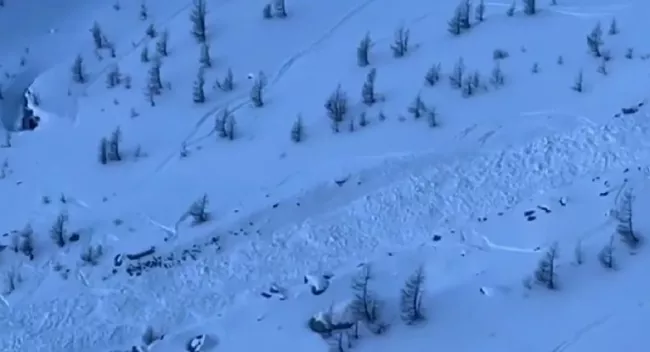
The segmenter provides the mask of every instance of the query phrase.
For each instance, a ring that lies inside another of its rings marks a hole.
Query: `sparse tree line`
[[[620,207],[615,212],[618,223],[613,234],[598,252],[596,257],[600,265],[609,270],[613,270],[618,268],[616,257],[617,243],[617,238],[625,245],[628,250],[633,251],[638,250],[643,242],[643,237],[635,226],[633,208],[634,196],[631,192],[627,192],[622,195],[622,199]],[[525,278],[523,284],[528,289],[532,289],[534,281],[535,282],[553,291],[560,287],[558,280],[558,261],[560,252],[558,243],[554,243],[547,250],[540,261],[532,276]],[[573,250],[574,262],[577,266],[585,263],[586,259],[584,249],[581,242],[578,242]]]
[[[451,87],[457,90],[465,97],[470,97],[486,91],[491,87],[497,89],[506,84],[506,77],[501,67],[501,62],[509,57],[508,51],[497,49],[493,52],[494,66],[491,72],[485,76],[478,71],[467,68],[463,58],[459,58],[447,76]],[[164,58],[170,55],[168,30],[159,31],[151,23],[145,30],[146,39],[157,39],[153,50],[145,42],[140,53],[140,62],[150,65],[144,91],[146,99],[151,106],[156,106],[157,97],[166,89],[171,89],[171,84],[163,81],[161,74]],[[199,44],[198,69],[193,84],[191,99],[196,104],[202,104],[208,101],[206,90],[206,71],[214,66],[208,35],[206,0],[195,0],[190,15],[191,35]],[[326,100],[324,106],[333,132],[338,133],[345,128],[350,131],[367,126],[371,120],[366,111],[356,112],[347,92],[339,85]],[[475,4],[470,0],[462,0],[455,9],[453,17],[448,24],[450,33],[458,35],[485,20],[486,4],[481,0]],[[422,93],[418,93],[405,111],[415,119],[424,119],[430,127],[439,126],[439,113],[435,106],[423,100]],[[219,139],[233,140],[237,138],[237,124],[233,109],[226,107],[214,119],[214,131]],[[599,23],[587,37],[587,45],[592,55],[603,59],[597,71],[607,75],[605,63],[611,59],[610,53],[602,48],[603,43],[601,24]],[[384,96],[376,90],[377,68],[371,68],[361,88],[361,104],[370,107],[384,100]],[[389,48],[395,58],[404,58],[413,48],[410,39],[410,29],[400,25],[396,30]],[[249,93],[251,106],[261,108],[267,105],[265,93],[269,82],[263,71],[248,77],[254,80]],[[356,51],[357,66],[364,68],[372,64],[372,49],[376,46],[368,32],[358,44]],[[100,160],[102,164],[121,160],[117,143],[108,138],[100,140]],[[131,87],[130,76],[121,74],[118,65],[114,64],[109,69],[106,76],[106,87],[112,88],[122,84],[127,88]],[[274,0],[265,5],[263,12],[264,18],[287,18],[285,0]],[[225,75],[215,80],[211,88],[230,93],[237,88],[232,69],[227,69]],[[296,143],[304,141],[306,136],[303,115],[299,113],[290,127],[289,138]],[[97,50],[114,50],[114,47],[102,32],[99,24],[95,23],[91,29],[92,39]],[[424,87],[434,87],[443,77],[441,64],[437,62],[426,71],[424,78]],[[88,81],[81,56],[77,56],[73,65],[73,81],[83,83]],[[523,0],[523,13],[534,16],[538,11],[536,0]],[[584,76],[581,70],[570,88],[578,92],[584,92]],[[618,23],[612,19],[607,34],[614,35],[619,33]],[[139,15],[141,20],[148,21],[150,16],[143,2]],[[387,119],[384,112],[379,110],[376,119],[380,121]],[[188,156],[187,148],[185,144],[181,148],[181,156]],[[515,1],[508,10],[509,15],[514,14],[516,7]],[[539,64],[535,63],[531,70],[534,74],[540,71]],[[626,54],[629,59],[633,54],[631,48]],[[560,56],[557,64],[562,64],[563,60]]]
[[[35,261],[41,247],[35,242],[36,234],[31,224],[27,224],[23,229],[12,234],[10,245],[8,247],[13,253],[23,255],[30,261]],[[49,237],[56,248],[63,248],[80,240],[80,235],[78,232],[69,230],[70,219],[67,212],[61,211],[49,229]],[[102,245],[90,245],[81,249],[79,255],[81,265],[98,266],[104,253]],[[4,280],[1,294],[6,296],[15,291],[23,281],[23,277],[21,274],[18,266],[14,266],[9,271],[4,274]],[[65,203],[68,201],[63,194],[60,198],[60,203]],[[51,201],[48,197],[44,197],[43,202],[48,205]],[[58,271],[62,268],[58,267],[53,270]]]
[[[42,247],[37,244],[35,231],[31,224],[27,224],[23,229],[12,234],[11,242],[8,248],[13,252],[24,256],[30,261],[35,261]],[[70,231],[70,215],[65,211],[60,211],[49,230],[49,237],[56,248],[62,249],[79,241],[81,236],[79,231]],[[209,202],[207,194],[202,196],[192,203],[181,219],[190,218],[193,225],[199,225],[211,220],[211,215],[208,209]],[[101,244],[91,245],[80,248],[79,257],[80,265],[95,266],[99,265],[104,255],[104,249]],[[4,274],[0,295],[8,295],[15,291],[23,280],[19,267],[15,266]],[[61,273],[63,278],[67,278],[67,273],[60,264],[52,269]],[[68,198],[62,194],[59,198],[59,202],[64,205],[68,203]],[[43,204],[51,204],[52,200],[48,197],[43,197]]]
[[[342,310],[336,311],[332,306],[328,311],[311,317],[308,322],[308,327],[313,331],[321,335],[332,346],[332,351],[345,352],[354,347],[357,341],[366,333],[377,335],[385,334],[390,327],[386,312],[386,304],[373,289],[372,285],[375,278],[370,264],[364,264],[356,277],[352,280],[351,287],[353,294],[352,300]],[[400,291],[398,306],[401,320],[408,325],[414,325],[426,321],[426,313],[423,304],[425,295],[426,273],[423,266],[420,266],[409,276]]]
[[[105,165],[113,163],[117,163],[122,161],[129,157],[136,159],[138,159],[146,156],[139,145],[135,147],[135,149],[127,153],[122,146],[123,135],[122,130],[118,125],[111,133],[110,136],[101,138],[99,142],[98,153],[98,160],[100,164]]]

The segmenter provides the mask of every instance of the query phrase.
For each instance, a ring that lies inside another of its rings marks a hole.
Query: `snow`
[[[604,269],[596,257],[615,231],[623,194],[634,194],[633,214],[644,214],[650,204],[650,112],[647,108],[650,48],[646,37],[649,3],[639,0],[558,0],[558,5],[539,4],[539,14],[506,16],[511,1],[486,2],[486,20],[456,38],[446,30],[458,2],[365,0],[287,1],[288,18],[262,19],[263,2],[208,1],[208,34],[214,67],[206,69],[206,103],[192,103],[192,87],[199,65],[199,47],[190,34],[190,0],[147,1],[148,20],[139,19],[140,2],[91,1],[8,1],[0,10],[0,24],[1,36],[2,125],[11,130],[27,90],[29,106],[42,121],[35,131],[11,131],[11,147],[0,148],[0,162],[7,160],[0,181],[1,233],[0,274],[18,273],[22,279],[10,293],[4,287],[0,297],[0,350],[38,352],[127,351],[142,344],[141,337],[148,325],[165,335],[149,347],[150,352],[182,351],[192,339],[202,335],[202,351],[329,351],[329,342],[307,328],[308,319],[335,310],[349,321],[350,283],[364,263],[373,268],[372,288],[381,299],[388,330],[378,337],[362,329],[360,338],[350,340],[352,352],[444,349],[458,351],[640,351],[649,343],[642,327],[647,326],[645,271],[650,259],[644,246],[632,251],[615,238],[616,270]],[[506,85],[466,97],[450,86],[447,76],[461,56],[468,70],[489,79],[495,48],[510,53],[500,61]],[[169,57],[162,58],[163,91],[152,108],[143,93],[150,64],[139,61],[145,45],[153,55],[156,41],[144,35],[150,23],[169,32]],[[401,322],[398,311],[402,284],[420,266],[425,269],[424,322],[410,327]],[[349,95],[354,122],[364,112],[370,124],[333,133],[323,105],[338,84]],[[367,32],[372,37],[371,67],[377,68],[378,103],[369,107],[360,102],[360,88],[369,69],[356,66],[356,46]],[[558,289],[552,292],[528,279],[552,244],[559,244]],[[588,53],[585,38],[600,20],[603,26],[605,46],[612,56],[606,76],[597,72],[602,61]],[[123,161],[100,165],[97,144],[119,126],[123,134]],[[433,128],[409,115],[408,108],[417,95],[438,111],[439,126]],[[34,261],[11,249],[10,244],[28,223],[34,229]],[[59,249],[50,238],[50,230],[59,215],[68,215],[67,230],[80,238]],[[410,29],[412,51],[397,60],[388,49],[399,26]],[[217,137],[214,120],[226,110],[236,116],[236,138],[231,141]],[[94,49],[89,29],[96,21],[116,49],[116,58]],[[251,107],[248,93],[261,71],[268,79],[262,108]],[[210,220],[193,225],[188,206],[207,194]],[[132,78],[132,87],[106,88],[105,76],[113,65]],[[71,81],[71,66],[76,55],[82,55],[89,80],[82,85]],[[80,253],[97,244],[104,250],[97,266],[82,262]],[[298,114],[304,120],[305,140],[294,144],[288,136]],[[424,73],[440,62],[443,76],[435,87],[424,86]],[[236,89],[226,93],[211,86],[232,70]],[[650,225],[643,216],[633,217],[636,230],[647,238]],[[584,93],[570,89],[580,71],[584,76]],[[615,17],[621,33],[608,36],[607,27]],[[585,263],[575,263],[574,248],[580,244]],[[154,255],[137,255],[152,248]]]

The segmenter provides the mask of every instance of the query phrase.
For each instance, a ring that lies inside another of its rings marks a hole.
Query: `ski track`
[[[306,47],[290,56],[276,71],[271,77],[267,88],[267,92],[281,80],[299,60],[315,49],[334,34],[341,26],[361,12],[368,6],[378,0],[366,0],[358,6],[350,11],[345,15],[334,25],[317,39]],[[178,153],[182,144],[185,144],[188,148],[213,134],[213,131],[204,136],[192,140],[210,117],[214,116],[215,113],[228,107],[233,113],[248,105],[249,101],[248,94],[240,94],[238,96],[218,105],[217,106],[201,116],[194,126],[192,130],[174,150],[155,168],[154,174],[161,172],[168,166]]]
[[[397,180],[364,196],[345,207],[328,209],[318,205],[318,199],[311,199],[317,206],[307,211],[304,222],[276,228],[283,231],[250,236],[244,241],[224,239],[226,249],[219,256],[203,256],[196,265],[145,274],[138,285],[150,285],[149,291],[140,290],[131,282],[117,289],[119,294],[90,288],[74,297],[54,297],[49,301],[36,303],[24,302],[3,311],[0,328],[7,336],[0,341],[1,350],[51,351],[46,345],[66,346],[68,352],[84,352],[98,348],[134,343],[141,332],[133,327],[144,321],[156,321],[176,331],[222,314],[227,306],[244,304],[273,282],[289,287],[297,285],[305,273],[336,269],[349,263],[350,259],[361,261],[382,253],[382,249],[391,250],[413,247],[429,241],[430,233],[445,231],[459,224],[472,223],[477,214],[491,214],[495,208],[509,207],[540,191],[567,185],[580,178],[627,166],[650,157],[650,126],[645,116],[640,113],[631,117],[615,119],[603,126],[582,126],[573,131],[542,138],[523,146],[456,160],[452,157],[427,156],[411,159],[410,163],[422,169],[421,174],[400,179],[393,178],[392,170],[373,169],[360,176],[370,179]],[[52,319],[42,327],[34,326],[31,321],[48,312]],[[164,307],[150,302],[165,302]]]

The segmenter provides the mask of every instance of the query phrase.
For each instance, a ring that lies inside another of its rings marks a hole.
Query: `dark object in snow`
[[[551,213],[551,210],[548,208],[547,207],[538,205],[537,208],[543,211],[548,214],[549,213]]]
[[[502,216],[503,214],[503,212],[498,212],[497,214],[498,216]]]
[[[348,177],[343,178],[345,179],[334,180],[335,184],[340,187],[344,185],[349,179],[349,175]]]
[[[566,206],[567,204],[567,199],[565,197],[561,197],[559,200],[559,204],[562,206]]]
[[[0,252],[4,251],[7,247],[6,245],[0,245]]]
[[[145,347],[141,346],[137,346],[133,345],[130,352],[145,352],[148,350]]]
[[[126,257],[130,260],[137,260],[149,255],[151,255],[155,253],[155,248],[153,245],[152,247],[144,251],[134,254],[126,254]]]
[[[113,263],[115,267],[117,267],[121,266],[123,262],[123,258],[122,254],[117,254],[114,258]]]
[[[599,196],[603,197],[609,195],[609,191],[606,191],[599,193]]]
[[[442,238],[442,236],[438,235],[434,235],[433,237],[433,241],[436,242],[440,241]]]
[[[312,294],[319,295],[325,292],[329,286],[330,280],[322,276],[318,277],[310,275],[304,275],[304,283],[310,285]]]
[[[274,203],[272,206],[272,208],[277,208],[279,205],[279,203]]]
[[[535,210],[529,210],[524,212],[524,216],[528,217],[533,215],[535,212]]]
[[[280,300],[286,300],[287,298],[286,293],[286,289],[281,287],[276,284],[271,284],[269,288],[268,292],[266,292],[262,293],[262,296],[266,298],[270,298],[274,296],[278,298]]]
[[[199,352],[203,346],[205,342],[206,336],[205,334],[201,334],[196,336],[189,341],[186,346],[186,351],[189,352]]]
[[[629,172],[629,168],[625,168],[623,172],[624,173],[625,173]]]
[[[536,216],[531,216],[533,215],[527,217],[527,221],[530,221],[528,222],[536,220]]]
[[[639,109],[636,107],[632,107],[628,108],[623,108],[622,107],[621,112],[626,115],[637,113]]]
[[[80,237],[81,236],[77,233],[73,233],[69,238],[69,242],[75,242],[79,241]]]

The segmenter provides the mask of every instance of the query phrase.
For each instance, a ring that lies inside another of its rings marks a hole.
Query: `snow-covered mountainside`
[[[649,2],[640,0],[444,1],[335,0],[325,1],[143,0],[0,0],[1,117],[5,135],[0,141],[0,350],[17,352],[202,351],[456,351],[645,351],[650,313],[647,308],[650,222],[642,216],[650,206],[650,111],[646,106],[650,79]]]

